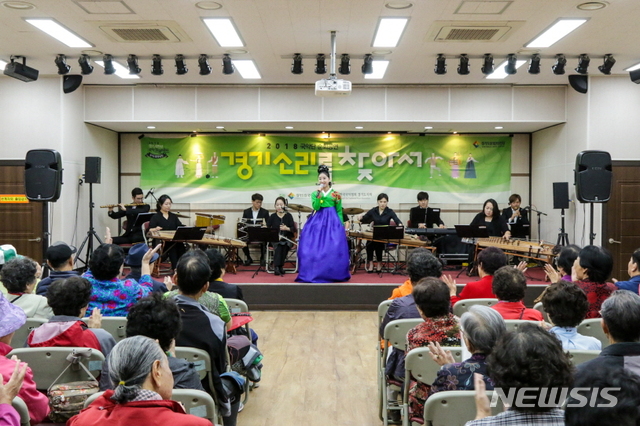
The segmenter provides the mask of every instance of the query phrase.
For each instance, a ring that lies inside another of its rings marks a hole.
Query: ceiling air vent
[[[133,22],[135,21],[119,22],[103,22],[97,22],[98,27],[104,32],[113,40],[118,42],[133,43],[172,43],[190,41],[190,39],[177,23],[173,21]]]
[[[427,41],[448,42],[491,42],[504,41],[518,28],[523,25],[521,21],[498,22],[485,22],[449,21],[443,22],[434,22],[427,35]]]

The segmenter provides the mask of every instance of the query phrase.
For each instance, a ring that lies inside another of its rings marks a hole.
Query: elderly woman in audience
[[[635,250],[632,254],[627,266],[628,266],[627,272],[630,277],[630,281],[620,281],[616,279],[612,279],[615,286],[619,289],[624,290],[628,290],[633,292],[638,293],[639,288],[640,284],[640,248]]]
[[[27,364],[14,357],[15,365],[14,369],[8,382],[4,384],[0,382],[0,424],[3,426],[21,426],[21,420],[20,415],[12,405],[14,399],[18,394],[22,386],[26,374]]]
[[[577,327],[584,319],[589,307],[586,294],[576,284],[562,280],[547,288],[542,299],[543,307],[549,318],[553,326],[549,331],[557,337],[561,342],[564,349],[567,350],[575,349],[580,350],[601,350],[601,342],[594,337],[581,335],[577,331]]]
[[[105,424],[116,425],[127,425],[131,424],[185,426],[211,426],[211,421],[188,414],[180,403],[170,400],[174,382],[167,358],[162,348],[154,340],[144,336],[135,336],[120,341],[113,349],[108,362],[109,376],[115,390],[108,390],[87,408],[67,422],[67,426],[79,426]]]
[[[8,382],[11,378],[19,361],[14,355],[11,359],[6,357],[12,350],[11,341],[15,332],[25,324],[27,318],[25,312],[20,308],[12,304],[6,299],[4,295],[0,294],[0,372],[4,383]],[[42,422],[47,416],[49,412],[48,397],[44,394],[39,392],[36,387],[31,369],[27,367],[23,383],[17,395],[22,398],[28,408],[30,420],[33,425]]]
[[[149,251],[143,256],[141,269],[142,275],[139,282],[131,279],[120,279],[125,259],[123,249],[117,245],[109,244],[102,244],[93,252],[89,264],[89,269],[83,276],[92,284],[93,292],[89,306],[89,313],[95,308],[99,308],[103,316],[125,316],[130,308],[134,305],[137,300],[148,295],[153,290],[150,274],[150,261],[161,246],[159,245]]]
[[[164,298],[159,294],[154,292],[150,296],[140,299],[137,304],[132,307],[127,316],[126,337],[141,335],[158,341],[159,345],[167,355],[169,366],[174,378],[174,389],[192,389],[203,390],[198,373],[193,364],[184,359],[175,357],[175,340],[182,328],[182,323],[177,306],[173,300]],[[108,361],[103,367],[100,383],[100,390],[113,389],[114,387],[109,379],[108,366]]]
[[[503,266],[495,272],[492,284],[493,291],[499,300],[499,302],[491,307],[499,313],[505,319],[540,321],[544,319],[541,312],[534,309],[526,308],[522,301],[524,299],[527,283],[523,272],[516,268],[509,266]]]
[[[498,340],[494,349],[487,358],[489,376],[494,384],[494,389],[501,389],[501,394],[513,396],[509,409],[495,416],[491,416],[491,411],[484,380],[480,374],[475,375],[475,381],[477,414],[476,420],[468,422],[465,426],[494,425],[519,425],[534,426],[541,425],[564,426],[564,412],[558,407],[563,403],[563,388],[571,387],[573,379],[573,368],[559,341],[543,329],[532,323],[526,323],[519,327],[517,331],[507,332]]]
[[[407,351],[420,347],[425,347],[432,343],[438,343],[442,346],[460,346],[461,342],[459,320],[451,313],[450,308],[449,290],[446,284],[437,278],[429,277],[421,280],[415,285],[412,293],[419,312],[424,321],[409,331],[407,335]],[[411,379],[409,391],[409,411],[411,418],[419,421],[422,416],[424,403],[430,390],[430,386]]]
[[[54,316],[46,323],[33,330],[26,341],[30,347],[86,347],[98,350],[107,356],[116,343],[114,337],[108,332],[100,328],[102,319],[99,309],[95,307],[88,321],[88,325],[80,319],[85,316],[92,293],[91,284],[84,278],[77,276],[73,276],[66,279],[58,280],[49,286],[47,297],[49,304],[53,310]]]
[[[37,269],[36,264],[31,258],[20,256],[12,259],[6,263],[0,273],[2,277],[2,281],[8,292],[7,298],[12,303],[18,306],[24,310],[28,318],[42,318],[47,319],[54,315],[51,309],[48,305],[45,297],[33,293],[37,283]]]
[[[573,281],[586,293],[589,304],[589,308],[587,312],[586,318],[600,318],[600,309],[603,301],[607,299],[617,288],[614,284],[605,282],[612,272],[613,266],[613,258],[611,253],[601,247],[591,245],[582,249],[574,262],[572,275]]]
[[[507,265],[508,260],[506,254],[500,249],[496,247],[488,247],[478,253],[477,260],[478,267],[479,281],[471,282],[467,283],[458,296],[457,294],[457,283],[450,275],[443,275],[443,281],[447,284],[450,291],[451,305],[455,305],[455,303],[463,299],[480,298],[496,298],[492,288],[493,274],[500,268]]]

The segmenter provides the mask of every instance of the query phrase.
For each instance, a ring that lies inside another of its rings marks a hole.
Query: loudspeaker
[[[629,73],[631,81],[637,84],[640,84],[640,69],[638,69],[636,70],[630,71]]]
[[[26,197],[30,200],[35,201],[55,201],[60,197],[62,181],[62,167],[61,156],[57,151],[48,149],[28,150],[25,160],[25,173],[24,177]]]
[[[611,156],[608,152],[600,151],[582,151],[577,155],[575,173],[576,195],[578,200],[582,202],[600,203],[607,202],[610,198],[611,194],[612,174]]]
[[[101,184],[101,157],[85,157],[85,183],[94,183]]]
[[[82,75],[73,75],[63,75],[63,93],[67,94],[71,93],[77,89],[81,84],[83,79]]]
[[[569,209],[569,195],[568,182],[553,182],[553,195],[554,209]]]
[[[588,89],[588,76],[584,75],[569,75],[568,78],[570,84],[572,88],[578,92],[583,94],[587,93]]]

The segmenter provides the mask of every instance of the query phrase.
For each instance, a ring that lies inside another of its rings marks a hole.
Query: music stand
[[[279,229],[258,227],[249,227],[245,230],[247,230],[249,241],[254,242],[259,242],[265,244],[271,243],[275,243],[280,241],[280,233]],[[264,266],[260,263],[258,267],[252,276],[252,280],[261,270],[267,272]]]
[[[401,240],[404,238],[404,226],[400,225],[399,226],[383,225],[377,225],[373,227],[373,232],[372,239],[380,241],[381,240],[385,241],[384,250],[388,260],[391,256],[388,245],[391,243],[399,245]],[[394,267],[391,273],[395,273],[398,269],[398,262],[397,258],[394,258]],[[382,268],[379,275],[382,276]]]
[[[455,225],[456,233],[459,238],[465,243],[470,244],[475,244],[475,240],[479,238],[488,238],[489,236],[488,230],[486,226],[482,225]],[[473,261],[469,261],[466,269],[470,275],[471,274]],[[456,278],[460,276],[460,275],[465,269],[464,267],[458,274]],[[471,240],[473,241],[465,241],[465,239]]]
[[[138,227],[142,228],[144,223],[151,221],[149,220],[157,213],[148,212],[146,213],[142,213],[138,214],[135,221],[133,225],[133,227]],[[146,232],[143,232],[143,236],[146,244],[148,245],[147,236],[146,237]]]
[[[177,228],[175,233],[172,239],[174,241],[183,241],[198,240],[202,240],[206,231],[206,228],[181,226]]]

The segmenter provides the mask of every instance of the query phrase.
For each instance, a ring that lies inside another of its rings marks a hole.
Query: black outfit
[[[149,205],[141,205],[139,206],[128,206],[125,210],[111,211],[108,212],[109,217],[113,219],[118,219],[126,216],[127,223],[125,229],[125,233],[118,237],[112,237],[113,244],[133,244],[141,242],[144,242],[144,239],[142,227],[134,225],[136,221],[138,214],[143,213],[147,213],[151,210]]]
[[[410,209],[410,217],[411,227],[418,228],[419,223],[425,223],[427,228],[434,228],[445,224],[440,217],[440,209],[435,209],[428,207],[424,209],[418,206]]]
[[[294,236],[293,230],[295,229],[295,223],[293,217],[290,213],[285,213],[281,219],[277,213],[273,213],[267,220],[267,227],[273,229],[280,229],[280,225],[282,224],[290,228],[293,231],[280,231],[280,235],[292,240],[293,240]],[[284,275],[283,265],[289,250],[292,245],[292,243],[286,240],[282,239],[276,243],[271,243],[274,248],[274,259],[273,264],[276,275]]]
[[[248,219],[247,222],[252,224],[254,223],[253,216],[253,208],[248,208],[243,211],[242,219]],[[269,211],[263,208],[260,208],[257,215],[257,219],[262,219],[265,224],[269,216]],[[247,243],[247,246],[242,248],[243,252],[245,256],[245,264],[248,265],[252,263],[253,261],[250,255],[249,245]],[[261,246],[261,259],[260,257],[261,264],[264,260],[264,256],[266,252],[266,244],[262,243]]]
[[[492,221],[490,222],[485,221],[485,216],[484,212],[480,212],[475,216],[470,225],[486,226],[489,234],[489,236],[493,236],[502,237],[509,229],[506,221],[503,216],[494,217]]]
[[[373,225],[389,225],[391,220],[394,220],[396,225],[402,225],[402,223],[392,209],[386,207],[381,215],[378,207],[375,207],[370,210],[362,217],[361,222],[364,223],[373,223]],[[382,255],[385,245],[385,243],[380,242],[368,241],[366,245],[367,262],[373,261],[373,254],[375,250],[377,262],[382,262]]]
[[[169,211],[168,218],[167,220],[160,211],[150,218],[150,229],[160,226],[164,230],[174,230],[183,225],[177,216]],[[186,251],[185,247],[183,243],[174,243],[168,242],[167,246],[170,246],[162,255],[168,254],[171,264],[171,268],[175,270],[178,260]]]
[[[52,270],[49,275],[49,276],[41,280],[38,284],[36,288],[36,295],[46,296],[49,286],[55,281],[61,279],[66,279],[75,276],[81,275],[80,272],[72,270],[68,271],[60,271]]]
[[[530,225],[528,217],[528,212],[520,208],[519,209],[521,216],[516,218],[515,222],[510,224],[508,223],[513,213],[512,207],[509,207],[502,210],[502,216],[510,227],[512,236],[520,238],[524,238],[530,235],[530,226],[524,227],[524,225]]]
[[[242,290],[238,285],[216,280],[217,281],[210,281],[208,291],[213,292],[218,294],[224,298],[229,298],[236,299],[244,301],[244,298]]]

